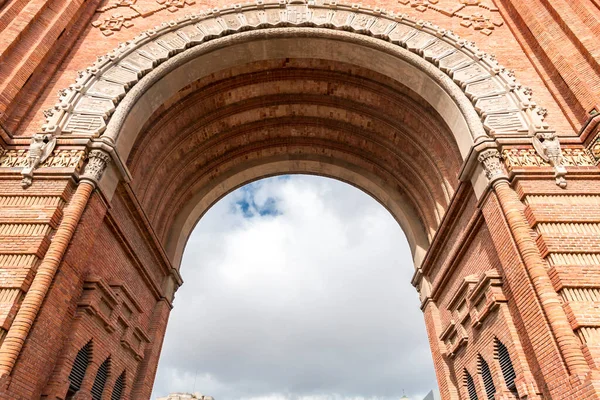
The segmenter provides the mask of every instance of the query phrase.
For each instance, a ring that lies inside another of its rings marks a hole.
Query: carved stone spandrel
[[[298,25],[300,26],[309,23],[311,19],[311,15],[312,11],[308,7],[308,5],[304,4],[288,4],[286,11],[286,21],[291,24]]]
[[[190,46],[201,44],[205,38],[205,34],[202,30],[198,29],[197,25],[191,24],[193,25],[188,25],[183,27],[178,30],[178,33],[186,38]]]
[[[123,67],[137,72],[140,76],[152,70],[155,64],[154,60],[147,58],[136,52],[134,52],[123,59],[119,64]]]
[[[396,23],[390,20],[383,18],[379,18],[375,23],[371,25],[370,30],[371,34],[376,37],[386,37],[396,25]]]
[[[156,42],[168,50],[170,55],[176,54],[186,49],[188,42],[185,37],[177,34],[177,32],[171,32],[161,36]]]
[[[87,90],[87,94],[97,97],[101,97],[109,99],[116,101],[125,96],[126,92],[124,85],[106,81],[104,80],[100,80],[93,83],[89,89]]]
[[[418,32],[415,29],[406,25],[398,24],[388,35],[390,41],[395,44],[400,45],[404,45],[407,39],[408,39]]]
[[[201,29],[206,36],[210,38],[220,36],[224,32],[224,28],[217,21],[213,19],[208,19],[196,25],[200,29]]]
[[[331,25],[331,20],[334,14],[334,11],[324,8],[312,8],[312,23],[318,26],[327,26]]]
[[[74,114],[69,117],[63,129],[63,132],[68,133],[75,133],[89,135],[94,137],[100,135],[106,128],[106,124],[104,118],[98,115]]]
[[[422,53],[425,59],[429,61],[437,64],[440,59],[453,53],[457,50],[454,46],[441,39],[440,39],[423,49]]]
[[[453,80],[463,87],[467,84],[485,79],[491,77],[491,74],[482,66],[478,64],[471,64],[471,65],[453,72],[452,75]]]
[[[359,14],[354,17],[350,26],[354,31],[361,32],[368,32],[371,26],[371,25],[375,23],[377,18],[373,16],[371,16],[364,14]]]
[[[103,98],[98,98],[85,95],[79,99],[74,109],[75,112],[87,114],[93,114],[100,115],[105,118],[114,112],[115,108],[114,102],[112,100]]]
[[[475,106],[476,110],[483,116],[486,116],[492,114],[502,113],[514,111],[520,111],[508,94],[504,94],[488,97],[482,98],[476,101]]]
[[[497,95],[505,94],[508,90],[495,77],[491,77],[477,82],[471,83],[466,85],[465,90],[466,95],[472,100],[474,101],[481,98]]]
[[[439,68],[443,71],[449,74],[456,70],[467,66],[475,62],[472,58],[461,52],[456,52],[440,59],[439,64]]]
[[[159,63],[168,59],[169,57],[169,51],[165,48],[154,42],[150,42],[140,47],[139,53],[148,58],[153,60],[155,63]]]
[[[416,34],[407,40],[406,41],[405,45],[408,50],[415,52],[418,54],[422,54],[422,49],[428,46],[437,40],[434,36],[422,31]]]
[[[125,86],[128,88],[134,85],[139,80],[138,73],[122,67],[118,66],[114,66],[107,71],[101,76],[108,81],[120,84]]]
[[[521,111],[516,112],[509,112],[498,114],[489,115],[484,120],[484,127],[493,135],[494,135],[525,133],[529,132]]]
[[[336,10],[332,18],[332,25],[337,29],[341,29],[349,27],[351,23],[354,16],[353,12],[345,10]]]

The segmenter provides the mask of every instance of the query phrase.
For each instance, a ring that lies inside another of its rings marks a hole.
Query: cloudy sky
[[[410,284],[412,269],[410,254],[403,232],[387,211],[368,195],[346,184],[325,178],[298,175],[277,177],[259,181],[233,192],[211,208],[198,224],[188,242],[181,270],[185,283],[177,293],[163,348],[152,399],[177,391],[191,392],[195,390],[219,400],[332,400],[399,399],[404,391],[411,400],[421,400],[436,384],[423,321],[416,292]]]

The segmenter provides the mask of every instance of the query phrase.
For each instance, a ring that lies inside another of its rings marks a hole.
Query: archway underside
[[[132,187],[173,261],[178,264],[188,235],[199,218],[216,201],[230,191],[247,182],[278,173],[307,173],[323,175],[346,181],[369,193],[390,210],[406,232],[416,260],[423,255],[458,185],[457,175],[462,163],[460,152],[447,126],[437,112],[422,98],[404,86],[372,71],[344,63],[323,60],[287,58],[252,63],[221,71],[190,84],[162,104],[144,126],[130,154],[128,165],[132,175]]]

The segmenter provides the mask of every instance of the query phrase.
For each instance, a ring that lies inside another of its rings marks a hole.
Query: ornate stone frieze
[[[539,155],[534,148],[529,149],[507,149],[503,150],[502,155],[506,166],[508,170],[523,167],[548,167],[552,165]],[[584,149],[573,149],[567,148],[562,150],[562,155],[563,165],[568,166],[594,166],[596,163],[590,152]]]
[[[546,128],[528,89],[518,84],[512,72],[500,66],[494,56],[483,53],[473,43],[462,40],[452,32],[402,14],[347,5],[341,3],[320,5],[309,3],[260,2],[255,5],[239,5],[219,10],[212,10],[190,15],[165,23],[139,35],[96,61],[92,66],[81,72],[75,84],[62,91],[52,113],[48,113],[43,132],[57,134],[65,133],[101,135],[117,105],[142,76],[171,57],[187,48],[201,44],[217,37],[247,30],[271,27],[306,26],[344,30],[376,37],[403,47],[427,60],[449,75],[474,103],[490,136],[522,134],[534,135],[542,126]],[[456,0],[448,0],[457,8],[453,13],[460,13],[469,8],[497,11],[494,7],[482,1],[461,2]],[[101,9],[102,12],[118,8],[135,8],[138,4],[133,0],[121,0]],[[424,7],[438,11],[449,9],[443,1],[422,1]],[[104,33],[124,26],[127,17],[119,16],[120,23],[106,24]],[[180,7],[189,3],[178,1]],[[160,0],[163,6],[171,3]],[[415,6],[415,2],[403,2]]]
[[[97,184],[100,180],[104,171],[108,165],[111,159],[109,154],[102,150],[91,150],[88,156],[87,164],[85,166],[81,179],[87,180]]]
[[[85,151],[81,150],[54,150],[51,155],[48,156],[45,161],[39,164],[37,168],[74,168],[76,171],[81,166],[85,157]],[[28,150],[7,150],[0,157],[0,168],[22,168],[28,165]]]

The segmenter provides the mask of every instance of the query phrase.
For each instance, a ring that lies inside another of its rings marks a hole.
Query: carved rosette
[[[507,178],[507,175],[501,161],[501,157],[499,151],[496,149],[488,149],[481,152],[478,157],[478,161],[483,164],[483,167],[485,171],[487,178],[492,182],[498,179]]]
[[[111,159],[109,154],[102,150],[91,150],[88,156],[88,161],[80,178],[80,180],[85,180],[95,185],[99,182],[107,166]]]

